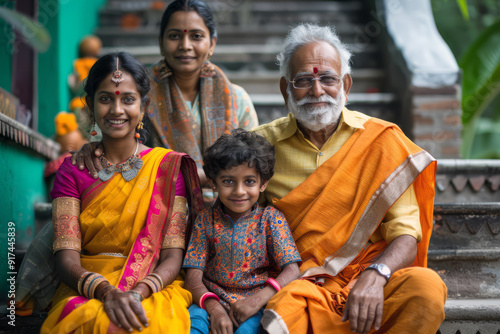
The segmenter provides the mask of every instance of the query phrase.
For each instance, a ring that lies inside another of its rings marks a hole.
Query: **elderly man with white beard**
[[[432,157],[409,140],[396,125],[345,108],[352,82],[349,63],[350,53],[331,28],[303,24],[291,30],[278,57],[281,73],[280,88],[290,115],[255,129],[276,147],[275,173],[261,198],[261,203],[273,204],[285,214],[302,258],[301,277],[276,293],[265,310],[261,325],[270,333],[435,333],[444,319],[444,305],[448,290],[436,272],[426,268],[428,243],[431,235],[436,163]]]

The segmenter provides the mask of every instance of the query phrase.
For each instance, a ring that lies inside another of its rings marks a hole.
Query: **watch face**
[[[378,268],[379,272],[384,275],[390,275],[390,270],[387,266],[379,265]]]

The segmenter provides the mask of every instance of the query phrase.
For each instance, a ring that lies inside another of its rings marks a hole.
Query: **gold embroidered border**
[[[60,197],[53,200],[52,204],[53,214],[52,212],[54,236],[53,249],[54,253],[63,249],[71,249],[80,252],[81,250],[81,231],[79,222],[80,208],[80,200],[72,197]]]
[[[163,241],[161,249],[172,248],[180,248],[185,249],[186,218],[187,208],[187,201],[185,197],[179,196],[175,196],[173,207],[173,211],[171,219]]]
[[[372,223],[375,221],[380,222],[386,213],[392,205],[413,182],[422,171],[434,161],[433,157],[425,151],[421,151],[410,156],[399,166],[393,171],[374,193],[347,242],[333,254],[326,258],[322,266],[314,267],[307,270],[300,277],[314,276],[324,274],[335,276],[341,271],[359,254],[378,225]]]

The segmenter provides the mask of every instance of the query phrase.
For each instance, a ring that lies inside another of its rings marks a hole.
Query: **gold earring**
[[[141,114],[140,119],[140,121],[137,127],[138,130],[142,130],[143,128],[143,124],[144,126],[143,121],[144,114],[145,113]]]

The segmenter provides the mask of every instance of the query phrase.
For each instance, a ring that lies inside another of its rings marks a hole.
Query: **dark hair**
[[[203,159],[204,164],[203,168],[207,177],[214,182],[222,170],[227,170],[245,163],[250,167],[254,167],[260,176],[262,183],[267,181],[274,175],[275,153],[275,148],[263,137],[253,132],[250,132],[243,129],[235,129],[229,134],[222,134],[205,152]]]
[[[111,73],[113,73],[117,68],[117,59],[119,59],[119,64],[118,69],[131,75],[135,82],[137,89],[141,96],[141,108],[145,106],[150,99],[148,94],[151,88],[150,80],[146,69],[140,62],[127,52],[108,53],[97,60],[90,70],[88,76],[84,82],[84,90],[89,99],[94,103],[94,97],[97,90],[102,81]],[[140,131],[141,139],[143,142],[148,139],[146,138],[148,131],[144,129]],[[143,118],[147,118],[146,114]]]
[[[216,23],[211,10],[206,3],[200,0],[176,0],[169,4],[162,16],[160,28],[160,44],[162,43],[164,35],[165,30],[172,14],[178,11],[183,11],[188,12],[194,9],[203,20],[210,33],[210,38],[217,38]]]

